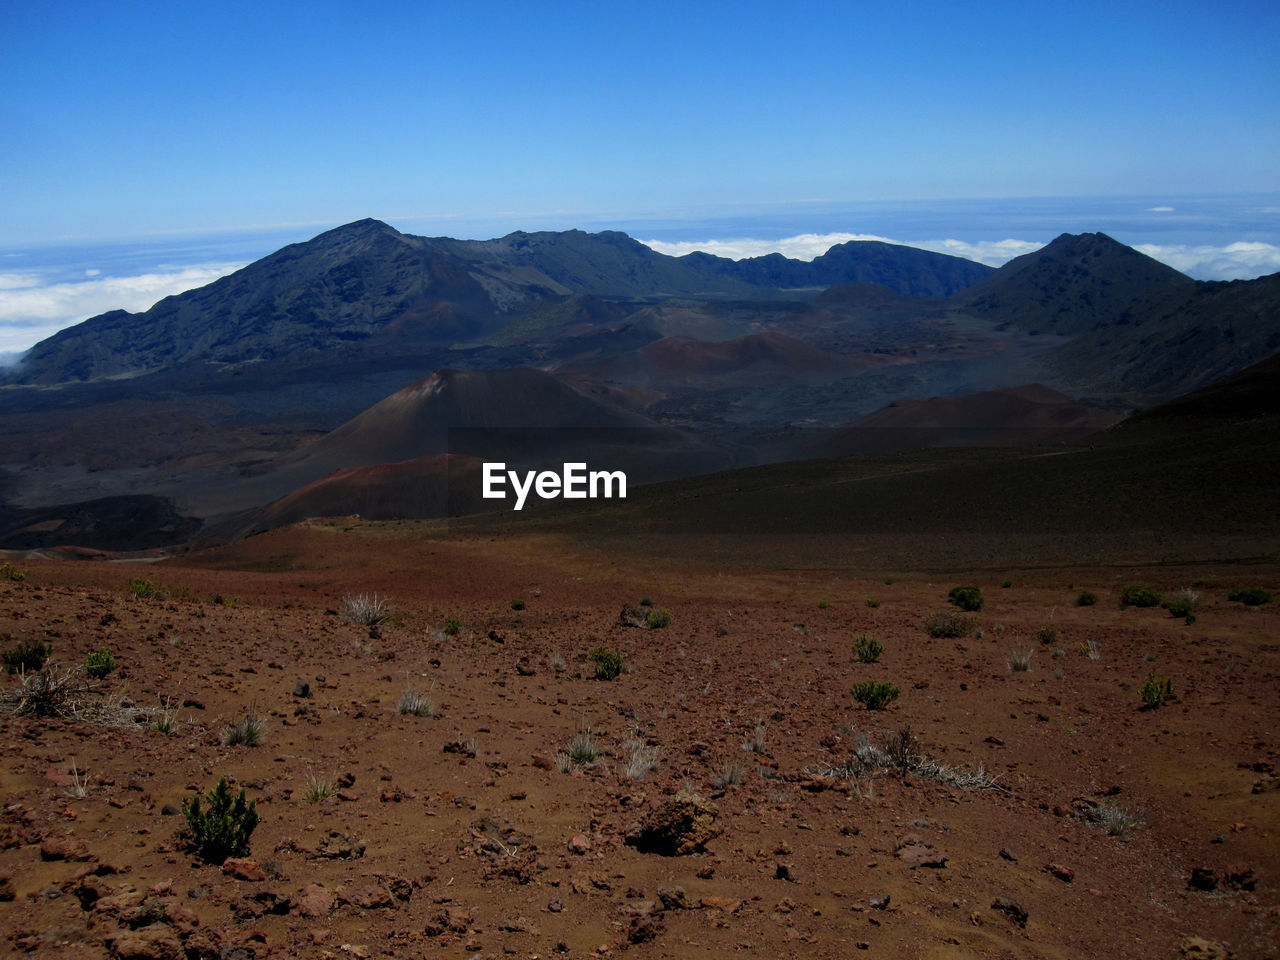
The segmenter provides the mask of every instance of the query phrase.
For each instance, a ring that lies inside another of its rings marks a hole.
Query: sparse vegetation
[[[38,669],[22,672],[20,687],[15,690],[6,691],[0,706],[7,712],[17,715],[27,715],[44,717],[61,716],[75,716],[86,693],[83,675],[76,669],[59,670],[51,664],[47,664]]]
[[[41,670],[52,653],[52,646],[45,642],[37,640],[28,640],[6,650],[1,656],[7,674],[24,673]]]
[[[896,685],[886,681],[875,681],[867,680],[854,685],[851,692],[855,700],[870,710],[881,710],[898,698],[900,691]]]
[[[455,617],[447,617],[442,631],[449,636],[455,636],[461,631],[461,622],[459,618]]]
[[[653,607],[653,601],[648,597],[644,597],[639,602],[640,606],[645,607]]]
[[[1057,643],[1058,639],[1058,631],[1052,625],[1046,625],[1039,628],[1035,634],[1035,639],[1043,646],[1051,646]]]
[[[1083,819],[1087,822],[1098,826],[1105,830],[1108,835],[1123,839],[1127,837],[1129,831],[1143,824],[1143,819],[1138,815],[1112,804],[1100,805],[1095,804],[1086,808],[1083,814]]]
[[[593,734],[589,728],[585,728],[574,735],[571,739],[565,752],[571,764],[576,765],[586,765],[594,763],[600,757],[600,750]]]
[[[148,579],[140,577],[134,577],[129,581],[128,592],[132,597],[140,599],[164,599],[168,596],[166,591],[158,587]]]
[[[333,796],[335,792],[335,784],[331,781],[319,778],[313,774],[308,780],[304,795],[305,801],[312,804],[319,803]]]
[[[867,597],[864,602],[866,607],[870,609],[876,609],[881,606],[881,602],[878,598],[872,597]]]
[[[903,776],[913,775],[925,780],[935,781],[962,789],[1001,789],[995,779],[980,766],[975,770],[960,769],[948,766],[925,755],[909,726],[896,731],[882,733],[876,744],[864,733],[859,736],[848,762],[842,766],[825,765],[815,770],[805,771],[814,775],[849,781],[856,792],[862,795],[864,783],[884,774]]]
[[[95,679],[103,679],[117,668],[116,661],[111,651],[105,646],[86,655],[85,672]]]
[[[397,710],[402,715],[410,715],[420,717],[433,717],[436,712],[436,706],[431,698],[425,694],[411,689],[402,692],[397,702]]]
[[[513,611],[523,611],[526,607],[526,603],[524,599],[520,598],[514,598],[510,604]]]
[[[1158,675],[1153,670],[1139,689],[1139,694],[1144,704],[1144,709],[1156,709],[1173,699],[1174,695],[1172,680],[1166,676]]]
[[[1098,597],[1095,592],[1088,590],[1082,590],[1078,595],[1076,599],[1076,606],[1082,607],[1095,606],[1098,602]]]
[[[71,769],[72,783],[67,786],[64,792],[69,796],[76,799],[85,799],[88,795],[88,790],[89,778],[86,776],[82,776],[74,760],[73,759]]]
[[[868,664],[877,662],[884,651],[884,644],[864,633],[852,643],[852,653],[859,662]]]
[[[1096,660],[1100,659],[1100,650],[1097,642],[1092,640],[1080,643],[1079,650],[1080,654],[1090,660]]]
[[[1029,671],[1033,654],[1033,650],[1027,650],[1025,651],[1011,651],[1008,658],[1008,664],[1011,671],[1017,673]]]
[[[1011,580],[1007,579],[1001,583],[1002,589],[1010,589],[1013,585]]]
[[[26,572],[18,568],[11,562],[6,562],[0,564],[0,580],[5,580],[17,582],[25,581],[27,575]]]
[[[745,740],[742,746],[744,750],[753,753],[763,753],[765,748],[765,734],[767,730],[767,725],[763,722],[758,722],[755,726],[752,736]]]
[[[256,801],[246,801],[246,793],[242,788],[238,797],[233,798],[230,786],[225,775],[203,798],[198,794],[184,801],[183,810],[187,823],[186,835],[189,847],[201,860],[213,864],[222,864],[229,857],[246,855],[249,851],[249,839],[260,820],[256,812]]]
[[[378,626],[390,619],[387,601],[376,594],[349,594],[344,596],[342,600],[341,618],[348,623],[366,626]]]
[[[558,673],[563,672],[566,668],[566,662],[562,653],[557,650],[552,653],[549,659],[549,665],[552,670]]]
[[[265,733],[266,721],[258,717],[249,709],[240,720],[226,727],[221,735],[221,743],[225,746],[241,745],[250,747],[254,747],[260,744]]]
[[[828,609],[829,605],[828,601],[824,600],[817,601],[817,608],[823,610]]]
[[[723,790],[730,786],[740,784],[745,774],[745,768],[739,763],[735,761],[727,761],[718,775],[712,778],[712,784],[718,790]]]
[[[656,747],[651,747],[637,740],[632,740],[623,745],[627,753],[625,776],[632,780],[642,780],[648,773],[657,771],[659,762],[660,752]]]
[[[1272,596],[1269,591],[1259,586],[1242,588],[1231,591],[1228,596],[1228,600],[1232,602],[1239,602],[1247,606],[1260,606],[1271,602]]]
[[[959,638],[967,636],[975,627],[974,619],[943,611],[933,613],[927,616],[924,621],[924,627],[929,636],[936,638]]]
[[[221,593],[215,593],[209,598],[209,605],[228,607],[226,608],[237,608],[241,606],[242,602],[238,596],[230,595],[225,595]]]
[[[673,615],[671,610],[667,608],[653,609],[649,611],[645,619],[645,624],[648,629],[662,629],[667,627],[673,622]]]
[[[595,677],[601,680],[610,681],[614,679],[624,671],[625,661],[622,654],[615,649],[603,647],[596,647],[588,653],[588,658],[594,667]]]
[[[1192,590],[1185,588],[1175,592],[1164,603],[1165,608],[1169,611],[1171,616],[1184,619],[1187,624],[1195,623],[1196,617],[1194,612],[1199,604],[1199,596]]]
[[[1129,584],[1122,589],[1119,601],[1120,608],[1125,609],[1130,606],[1144,608],[1159,607],[1163,599],[1159,592],[1136,584]]]
[[[975,612],[981,610],[984,604],[984,598],[980,589],[974,586],[959,586],[951,589],[948,594],[949,602],[962,610],[969,612]]]

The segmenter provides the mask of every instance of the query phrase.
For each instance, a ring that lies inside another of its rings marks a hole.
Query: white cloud
[[[1015,258],[1039,249],[1045,245],[1039,242],[1006,239],[998,241],[986,241],[968,242],[952,239],[939,241],[926,241],[908,244],[919,248],[961,257],[991,266],[997,267]]]
[[[866,234],[835,233],[821,234],[808,233],[776,240],[766,240],[747,238],[724,240],[669,242],[654,240],[640,241],[657,252],[672,256],[681,256],[698,251],[729,259],[738,260],[778,253],[792,259],[810,261],[828,251],[832,246],[854,240],[864,240],[894,242],[884,237]]]
[[[1280,271],[1280,247],[1269,243],[1240,241],[1223,246],[1203,245],[1169,245],[1147,244],[1135,245],[1135,249],[1197,279],[1214,280],[1249,279]]]
[[[238,262],[194,265],[178,269],[121,277],[94,276],[84,281],[43,284],[38,276],[22,274],[0,274],[0,352],[22,351],[59,330],[109,310],[122,309],[133,312],[144,311],[163,298],[205,285],[242,267]]]
[[[1149,208],[1146,209],[1146,212],[1160,213],[1169,212],[1174,212],[1175,208],[1172,206],[1167,206],[1163,205]]]

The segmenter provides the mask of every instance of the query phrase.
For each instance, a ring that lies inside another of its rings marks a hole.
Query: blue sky
[[[418,232],[482,236],[513,229],[657,223],[760,223],[781,209],[792,219],[766,241],[808,232],[887,235],[857,211],[977,198],[1145,198],[1148,206],[1181,205],[1167,198],[1231,194],[1264,195],[1250,210],[1267,211],[1280,196],[1280,56],[1280,7],[1272,3],[735,3],[352,3],[13,3],[0,4],[0,250],[13,254],[0,271],[44,284],[52,246],[237,233],[297,239],[369,215]],[[1275,241],[1275,213],[1269,225],[1219,235],[1218,244]],[[1012,224],[986,238],[1043,243]]]

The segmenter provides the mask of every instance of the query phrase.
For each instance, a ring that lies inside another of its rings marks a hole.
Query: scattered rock
[[[326,917],[332,910],[334,905],[334,895],[322,886],[312,883],[303,888],[296,902],[297,912],[305,917],[312,918]]]
[[[700,899],[699,907],[703,909],[713,909],[732,914],[741,909],[744,901],[736,898],[721,896],[708,896]]]
[[[87,861],[92,859],[87,846],[84,842],[76,838],[68,836],[57,836],[47,838],[41,843],[40,856],[43,861]]]
[[[328,859],[358,859],[364,856],[365,850],[364,842],[351,840],[345,836],[335,831],[331,831],[326,837],[320,839],[312,856]]]
[[[1188,882],[1188,888],[1207,892],[1217,889],[1218,879],[1215,871],[1206,867],[1193,867]]]
[[[1046,865],[1044,869],[1058,879],[1064,882],[1069,883],[1074,880],[1074,873],[1071,869],[1056,863],[1051,863]]]
[[[653,941],[663,929],[661,922],[651,916],[637,914],[631,917],[626,934],[626,938],[629,943],[636,944]]]
[[[666,910],[687,909],[691,906],[687,899],[686,891],[681,887],[666,888],[661,886],[657,892],[658,899]]]
[[[312,691],[309,682],[299,679],[296,683],[293,689],[293,696],[302,699],[310,699],[312,696]]]
[[[949,858],[941,854],[930,845],[916,837],[908,837],[899,844],[895,850],[895,855],[911,868],[924,867],[939,869],[944,868]]]
[[[536,669],[531,662],[528,657],[523,657],[516,663],[516,671],[518,675],[528,677],[536,674]]]
[[[112,936],[109,940],[112,956],[118,960],[182,960],[185,955],[182,945],[172,930],[163,924],[157,924],[140,929],[122,931]]]
[[[777,862],[775,866],[775,879],[790,881],[794,882],[795,880],[791,866],[783,862]]]
[[[1230,954],[1226,947],[1219,943],[1207,940],[1200,937],[1186,937],[1180,943],[1180,952],[1183,957],[1195,960],[1228,960]]]
[[[260,864],[255,860],[248,858],[233,858],[226,859],[222,867],[223,873],[243,881],[258,882],[266,880],[266,875]]]
[[[666,855],[688,855],[703,850],[707,842],[722,833],[715,823],[718,809],[709,802],[687,795],[678,795],[664,800],[627,831],[625,843],[636,847],[642,852]]]
[[[366,884],[357,888],[346,897],[350,903],[361,909],[374,909],[393,906],[393,898],[389,891],[377,884]]]
[[[1001,897],[992,902],[991,909],[1004,913],[1021,927],[1025,928],[1030,914],[1016,901],[1010,898]]]
[[[1229,865],[1223,872],[1222,885],[1228,888],[1249,891],[1253,891],[1256,886],[1256,877],[1253,869],[1249,864],[1240,862]]]
[[[891,897],[888,893],[883,895],[872,897],[868,901],[870,906],[874,909],[883,911],[888,907],[891,901]]]
[[[1014,863],[1018,862],[1018,857],[1008,848],[1001,848],[999,855],[1001,858]]]

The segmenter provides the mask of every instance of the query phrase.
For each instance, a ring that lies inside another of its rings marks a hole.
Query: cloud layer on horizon
[[[167,269],[160,267],[155,271],[133,276],[109,277],[86,271],[86,280],[43,283],[38,275],[23,273],[0,274],[0,354],[20,353],[60,330],[110,310],[145,311],[163,298],[205,285],[244,266],[238,263],[213,263]]]
[[[678,257],[698,250],[734,260],[779,253],[794,259],[810,261],[826,252],[832,246],[854,240],[871,240],[899,244],[961,257],[995,267],[1046,246],[1040,242],[1011,239],[969,242],[953,239],[906,242],[876,235],[840,233],[816,234],[809,233],[775,240],[748,239],[669,242],[656,240],[641,241],[658,252]],[[1280,246],[1259,242],[1240,241],[1222,246],[1138,244],[1135,249],[1199,280],[1250,279],[1280,271]]]

